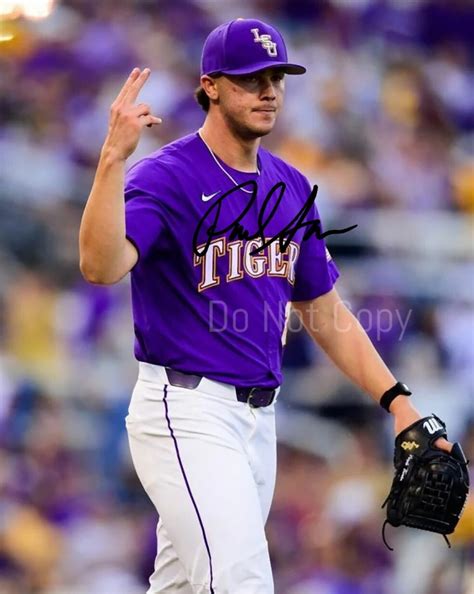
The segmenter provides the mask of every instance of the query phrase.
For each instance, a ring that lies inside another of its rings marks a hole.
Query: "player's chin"
[[[263,136],[269,134],[272,130],[276,122],[276,112],[252,112],[251,122],[249,122],[249,127],[255,134],[259,136]]]

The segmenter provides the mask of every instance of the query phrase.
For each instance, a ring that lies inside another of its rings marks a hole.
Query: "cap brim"
[[[217,74],[242,75],[254,73],[269,68],[276,68],[281,70],[287,74],[294,75],[300,75],[306,73],[306,68],[300,65],[284,62],[267,61],[250,65],[248,66],[235,69],[227,69],[207,74],[210,76]]]

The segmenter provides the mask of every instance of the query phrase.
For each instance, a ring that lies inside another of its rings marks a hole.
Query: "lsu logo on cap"
[[[259,35],[259,28],[250,29],[254,36],[254,43],[260,43],[267,52],[269,56],[273,57],[277,56],[277,44],[272,41],[271,35],[267,34]]]

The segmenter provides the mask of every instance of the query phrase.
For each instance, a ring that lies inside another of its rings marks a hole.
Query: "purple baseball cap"
[[[288,62],[287,50],[282,36],[277,29],[268,24],[256,19],[236,19],[219,26],[210,33],[204,44],[201,61],[201,75],[214,75],[220,73],[233,75],[247,74],[272,67],[278,67],[288,74],[303,74],[307,71],[303,66]]]

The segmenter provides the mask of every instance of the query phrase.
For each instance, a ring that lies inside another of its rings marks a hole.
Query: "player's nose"
[[[262,76],[260,80],[260,94],[263,98],[276,99],[276,88],[274,82],[270,76]]]

